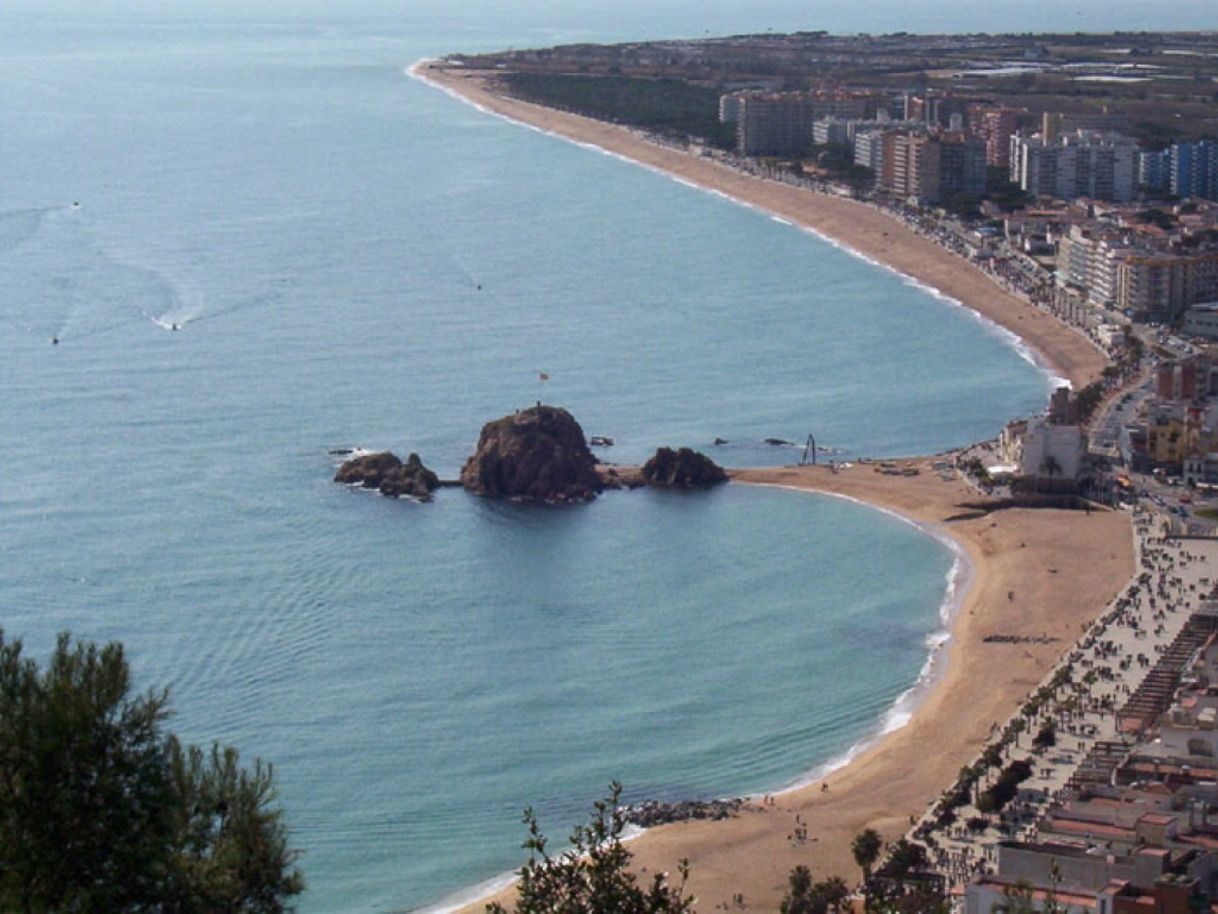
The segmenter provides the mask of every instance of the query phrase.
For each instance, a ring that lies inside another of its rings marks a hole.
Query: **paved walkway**
[[[1030,763],[1034,775],[1020,785],[1020,797],[998,814],[983,815],[972,802],[957,808],[952,823],[936,826],[938,806],[930,808],[908,835],[926,847],[933,867],[947,877],[950,886],[966,884],[977,874],[992,871],[997,842],[1012,839],[1035,840],[1039,823],[1056,800],[1069,788],[1090,781],[1107,783],[1113,767],[1135,743],[1141,730],[1153,723],[1171,700],[1180,669],[1206,636],[1186,627],[1189,619],[1218,582],[1218,540],[1180,540],[1164,538],[1169,527],[1165,515],[1139,506],[1133,517],[1138,574],[1049,674],[1038,691],[1045,701],[1030,715],[1017,714],[994,737],[1002,746],[1000,766],[990,768],[978,779],[972,798],[995,781],[1002,767],[1019,758]],[[1050,721],[1057,728],[1054,746],[1038,750],[1033,745],[1034,736]]]

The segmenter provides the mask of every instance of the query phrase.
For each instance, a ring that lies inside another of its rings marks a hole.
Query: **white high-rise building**
[[[1050,196],[1067,200],[1079,197],[1124,202],[1134,198],[1137,175],[1137,147],[1134,139],[1117,134],[1079,130],[1046,140],[1042,133],[1028,137],[1017,135],[1011,137],[1010,178],[1025,191],[1035,196]]]

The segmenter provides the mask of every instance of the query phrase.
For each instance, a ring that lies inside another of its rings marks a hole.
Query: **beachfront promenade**
[[[1105,611],[1045,678],[1036,693],[1047,697],[1031,714],[1021,708],[997,732],[993,745],[1005,745],[996,755],[1002,766],[1020,758],[1031,763],[1032,777],[1020,784],[1020,796],[997,815],[984,815],[973,802],[954,809],[951,816],[943,817],[944,800],[932,804],[908,836],[928,848],[931,865],[958,891],[974,877],[994,870],[997,842],[1014,839],[1032,841],[1040,837],[1041,823],[1068,790],[1091,784],[1107,784],[1114,766],[1137,744],[1140,733],[1165,709],[1175,677],[1210,626],[1189,623],[1213,589],[1214,568],[1218,568],[1218,540],[1169,539],[1170,519],[1156,511],[1139,507],[1134,513],[1134,535],[1139,574],[1108,606]],[[988,769],[970,793],[975,797],[994,782],[1001,768],[984,765],[985,749],[971,764]],[[1056,729],[1054,745],[1036,747],[1033,738],[1049,723]]]

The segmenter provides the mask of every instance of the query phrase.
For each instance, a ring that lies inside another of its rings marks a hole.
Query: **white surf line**
[[[425,57],[406,68],[405,74],[479,111],[507,122],[619,160],[644,169],[696,190],[718,197],[767,216],[779,223],[813,235],[822,241],[850,255],[899,277],[903,282],[945,303],[960,308],[982,324],[985,330],[1000,339],[1024,360],[1038,369],[1052,386],[1072,386],[1033,343],[958,299],[811,226],[794,223],[786,217],[764,206],[734,196],[719,189],[706,187],[663,168],[550,129],[543,128],[495,110],[427,77],[422,70],[438,59]],[[654,143],[644,136],[635,134],[638,140],[669,151],[680,152]],[[767,180],[759,176],[740,173],[742,177]],[[895,218],[892,220],[908,230],[913,231]]]
[[[743,482],[739,484],[792,491],[806,495],[840,499],[886,515],[931,537],[950,550],[954,562],[945,576],[946,586],[939,610],[939,625],[925,636],[928,654],[913,684],[900,693],[880,717],[874,730],[854,743],[844,752],[816,766],[770,794],[781,795],[798,791],[822,781],[829,775],[846,767],[889,735],[906,727],[946,674],[949,655],[947,648],[954,641],[952,630],[956,619],[976,579],[976,570],[963,544],[941,527],[914,519],[898,511],[850,495],[778,483]]]

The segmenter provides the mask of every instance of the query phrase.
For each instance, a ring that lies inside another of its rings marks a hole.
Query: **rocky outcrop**
[[[645,828],[676,822],[690,821],[698,819],[715,821],[736,817],[745,803],[741,798],[727,800],[701,801],[694,800],[673,802],[648,801],[625,808],[623,817],[626,822]]]
[[[604,483],[596,470],[596,460],[587,446],[582,427],[565,409],[539,405],[485,424],[475,452],[461,469],[460,480],[467,491],[477,495],[559,503],[590,500],[603,490]]]
[[[430,501],[431,493],[440,485],[436,474],[423,465],[417,454],[411,453],[404,463],[391,452],[380,452],[356,457],[343,463],[334,477],[336,482],[377,489],[381,494],[391,497],[412,497],[422,501]]]
[[[695,488],[706,487],[727,481],[727,476],[724,470],[703,454],[684,447],[676,451],[669,448],[660,448],[642,467],[641,474],[646,484],[658,487],[681,488]]]

